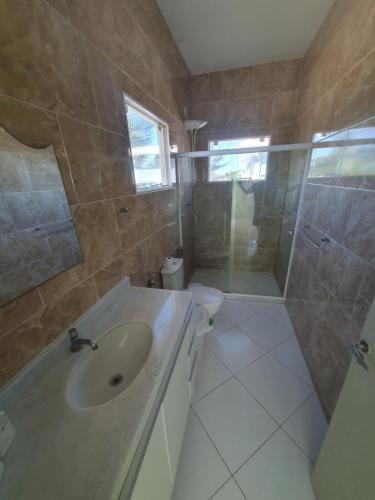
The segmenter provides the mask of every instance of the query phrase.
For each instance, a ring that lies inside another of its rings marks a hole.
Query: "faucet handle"
[[[71,340],[77,339],[78,337],[78,333],[76,328],[72,328],[68,330],[68,333]]]

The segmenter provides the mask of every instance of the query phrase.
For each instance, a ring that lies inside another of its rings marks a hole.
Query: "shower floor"
[[[225,270],[217,269],[197,268],[192,275],[190,282],[198,282],[205,286],[217,288],[224,292],[245,294],[265,296],[280,297],[282,295],[273,273],[269,272],[235,271],[229,272]]]

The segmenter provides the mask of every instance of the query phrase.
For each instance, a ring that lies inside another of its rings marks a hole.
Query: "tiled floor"
[[[215,319],[215,328],[208,336],[198,374],[197,386],[190,412],[172,500],[314,500],[310,479],[312,468],[326,430],[326,422],[324,417],[285,307],[281,304],[226,299],[222,309]]]
[[[269,272],[232,271],[230,272],[225,270],[197,268],[194,272],[190,282],[198,282],[206,286],[217,288],[225,292],[265,296],[280,297],[281,293],[273,273]]]

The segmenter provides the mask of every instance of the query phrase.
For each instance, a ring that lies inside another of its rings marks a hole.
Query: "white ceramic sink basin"
[[[129,321],[121,324],[107,331],[97,342],[99,347],[93,351],[86,347],[87,353],[79,360],[68,381],[67,393],[68,399],[72,405],[81,408],[88,408],[100,405],[116,397],[128,387],[135,378],[143,366],[151,349],[153,337],[151,328],[145,323],[136,321]]]

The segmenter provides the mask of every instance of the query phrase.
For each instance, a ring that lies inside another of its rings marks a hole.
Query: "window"
[[[148,111],[130,98],[125,95],[125,102],[133,165],[135,182],[137,191],[157,189],[171,185],[171,177],[169,155],[168,125],[163,121]]]
[[[254,152],[256,153],[237,154],[222,156],[213,156],[209,157],[209,181],[247,180],[261,180],[266,179],[268,154],[267,152]],[[209,141],[209,150],[235,149],[253,147],[270,146],[270,137],[248,137],[250,138],[217,140]]]

